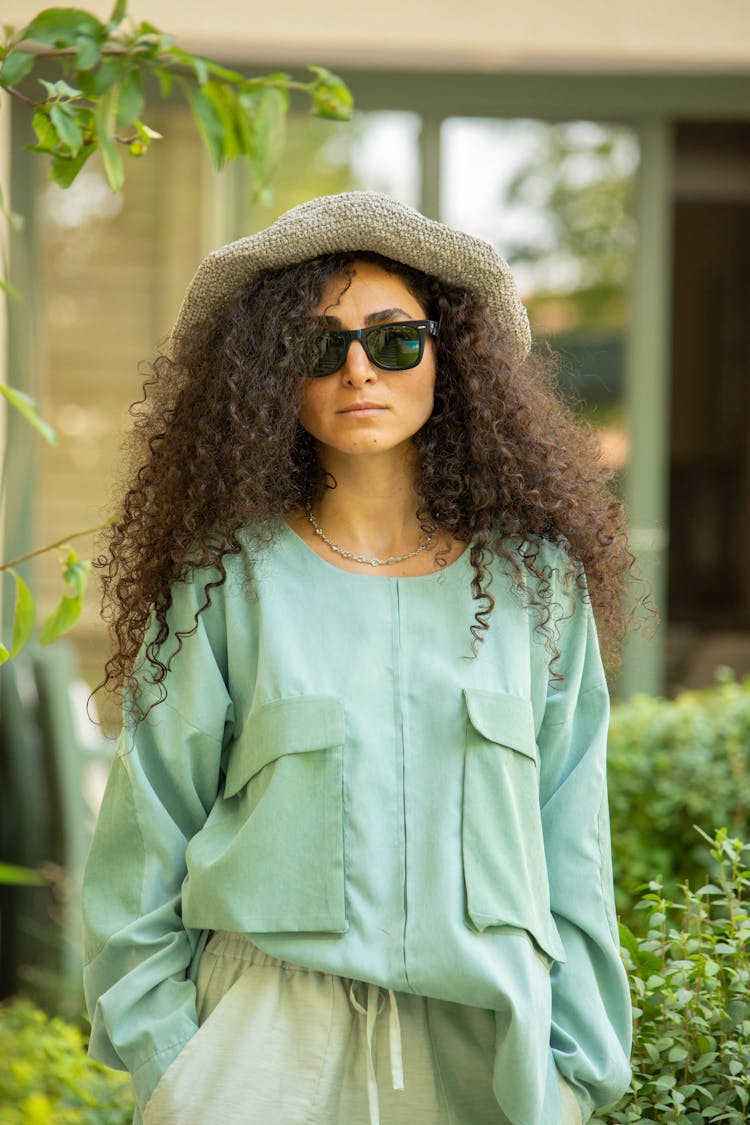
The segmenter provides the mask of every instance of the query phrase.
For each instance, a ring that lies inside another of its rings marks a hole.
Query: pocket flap
[[[464,694],[471,724],[483,737],[500,745],[514,749],[536,762],[537,756],[533,712],[529,701],[519,696],[505,693],[484,691],[480,689],[466,688]]]
[[[254,709],[249,715],[235,745],[230,752],[224,795],[231,798],[264,766],[284,755],[318,750],[341,745],[344,741],[344,707],[341,698],[301,696],[277,700]]]

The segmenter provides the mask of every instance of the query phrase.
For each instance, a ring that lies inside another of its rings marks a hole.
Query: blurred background
[[[66,192],[48,181],[46,162],[25,149],[33,139],[28,109],[5,98],[0,119],[2,178],[26,225],[11,238],[10,278],[25,297],[9,307],[8,368],[10,382],[32,395],[61,436],[57,448],[46,447],[16,416],[9,419],[3,558],[101,523],[112,510],[121,436],[128,424],[128,405],[141,395],[142,368],[168,334],[185,289],[201,257],[216,246],[265,226],[290,206],[320,194],[358,188],[382,191],[497,244],[514,268],[540,347],[547,341],[560,355],[560,383],[581,416],[594,426],[630,512],[632,544],[663,620],[655,637],[632,633],[613,689],[624,702],[638,692],[671,696],[712,683],[717,665],[750,673],[750,8],[744,0],[525,1],[385,0],[325,8],[298,0],[263,6],[224,0],[193,6],[173,0],[132,0],[131,14],[175,35],[182,46],[247,72],[303,74],[307,64],[321,64],[340,74],[354,95],[355,115],[349,124],[318,120],[293,103],[283,157],[267,198],[252,200],[248,171],[238,164],[214,172],[187,109],[176,100],[151,101],[143,118],[164,136],[142,160],[128,160],[124,190],[113,196],[96,157]],[[68,706],[70,682],[82,701],[100,676],[108,644],[93,590],[81,620],[67,642],[63,681],[18,669],[18,695],[48,694],[51,750],[21,722],[11,733],[6,713],[3,738],[26,748],[15,756],[14,792],[29,792],[36,756],[59,754],[55,795],[41,794],[38,809],[13,819],[11,859],[49,858],[34,826],[47,819],[69,850],[59,855],[61,881],[80,868],[87,828],[71,844],[69,825],[82,818],[78,767],[67,765],[65,742],[80,744],[105,761],[101,729],[87,725],[83,705]],[[41,558],[22,571],[36,592],[42,617],[60,598],[59,559]],[[3,0],[2,21],[23,25],[40,9],[34,4]],[[20,955],[5,940],[6,990]],[[86,772],[93,803],[103,772]],[[90,10],[105,18],[111,1],[91,0]],[[74,908],[60,906],[71,932],[76,924]],[[77,950],[72,942],[68,967],[75,979]],[[79,553],[90,558],[94,545],[83,540]],[[726,792],[741,787],[735,768]]]
[[[214,174],[185,107],[154,101],[146,117],[165,136],[142,161],[129,160],[124,191],[114,197],[95,163],[65,192],[47,181],[45,162],[24,150],[30,139],[28,113],[14,103],[9,117],[12,200],[27,220],[13,247],[12,278],[27,297],[14,311],[10,347],[11,379],[31,392],[62,437],[58,449],[44,449],[17,424],[13,466],[24,484],[8,495],[5,557],[105,519],[127,405],[140,394],[139,366],[168,334],[186,284],[205,251],[265,225],[287,207],[315,195],[352,188],[379,189],[494,242],[512,262],[539,338],[548,338],[561,355],[561,383],[601,434],[603,448],[630,506],[633,540],[665,625],[655,640],[633,633],[617,691],[663,691],[710,682],[716,663],[750,671],[750,461],[748,457],[750,319],[750,11],[742,1],[713,6],[700,0],[642,0],[624,5],[483,2],[352,5],[328,14],[298,0],[254,9],[224,0],[209,6],[137,0],[131,13],[175,34],[182,45],[248,71],[300,71],[311,61],[336,69],[353,91],[357,113],[348,125],[311,118],[301,105],[289,120],[287,147],[268,202],[253,204],[242,166]],[[106,644],[92,595],[84,619],[72,638],[87,677],[97,676]],[[43,611],[59,593],[58,562],[52,558],[37,562],[34,575]],[[20,25],[36,11],[34,5],[5,0],[3,19]],[[109,0],[90,6],[100,16],[109,12]]]

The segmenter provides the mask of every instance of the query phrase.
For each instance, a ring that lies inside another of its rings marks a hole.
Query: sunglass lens
[[[333,330],[324,330],[316,335],[314,342],[312,370],[312,376],[324,376],[333,373],[342,366],[346,345],[346,339],[342,334]]]
[[[376,329],[368,334],[368,346],[375,362],[387,369],[404,370],[413,367],[420,361],[421,345],[419,330],[413,326],[401,325],[388,325]]]

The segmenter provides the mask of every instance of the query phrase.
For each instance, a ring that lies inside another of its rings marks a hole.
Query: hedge
[[[710,847],[693,826],[698,825],[712,836],[722,826],[733,836],[746,838],[750,814],[750,679],[737,684],[728,672],[722,681],[709,689],[683,693],[674,700],[638,696],[613,708],[609,741],[609,787],[612,827],[614,877],[618,911],[631,928],[642,931],[644,917],[633,912],[640,888],[653,879],[659,879],[667,896],[675,898],[678,884],[688,878],[695,887],[716,870]]]
[[[50,1017],[26,998],[18,998],[0,1005],[0,1121],[5,1125],[130,1125],[134,1113],[129,1076],[109,1069],[88,1058],[85,1052],[86,1038],[80,1029],[57,1017]]]
[[[630,1093],[600,1119],[612,1125],[640,1122],[644,1125],[701,1125],[705,1122],[740,1125],[748,1121],[750,1100],[750,872],[745,857],[749,847],[720,829],[713,840],[701,833],[717,869],[717,880],[693,890],[685,883],[678,902],[666,897],[662,885],[653,881],[638,905],[646,915],[646,936],[638,938],[623,926],[621,932],[623,955],[629,974],[634,1011],[633,1079]]]

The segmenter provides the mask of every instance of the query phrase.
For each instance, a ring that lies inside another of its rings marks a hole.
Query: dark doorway
[[[669,621],[695,626],[689,660],[694,664],[710,637],[715,652],[717,634],[748,630],[748,671],[750,661],[750,123],[685,123],[676,127],[674,226],[673,372],[671,410]]]

